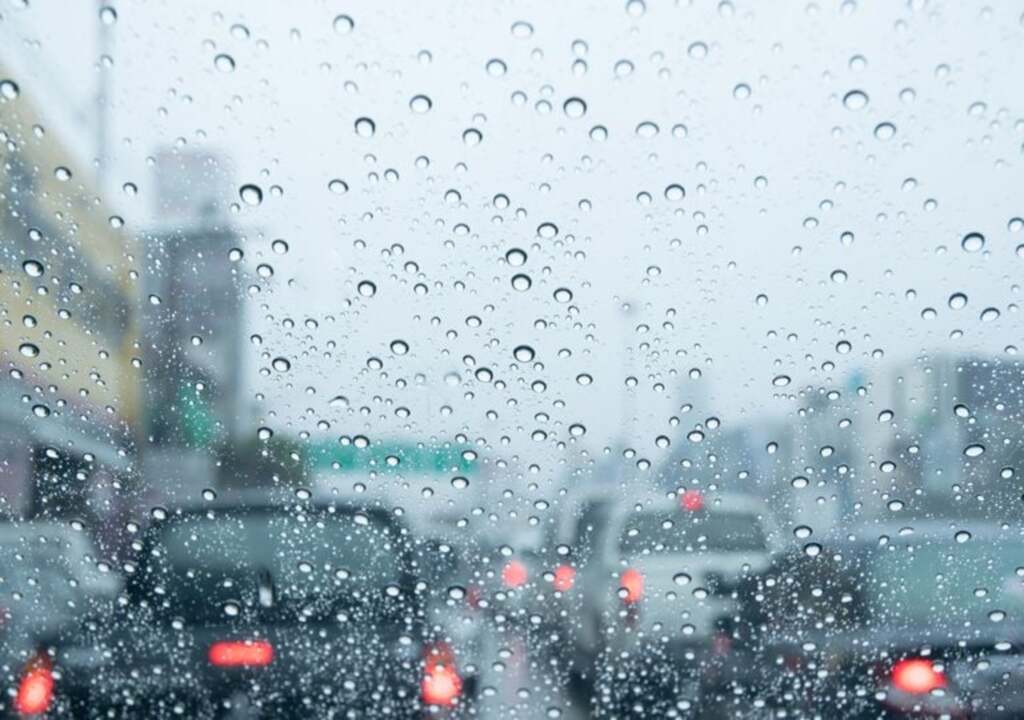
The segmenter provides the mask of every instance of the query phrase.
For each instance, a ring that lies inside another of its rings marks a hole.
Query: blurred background
[[[419,8],[361,3],[60,2],[3,0],[0,23],[0,510],[12,539],[45,527],[84,549],[80,582],[114,594],[138,533],[175,508],[260,489],[395,509],[416,534],[463,545],[471,566],[496,548],[543,553],[577,541],[582,498],[598,495],[623,508],[642,497],[735,494],[759,501],[779,546],[858,527],[940,522],[954,531],[985,525],[1021,526],[1024,378],[1018,355],[1024,123],[1017,86],[1024,29],[1020,7],[942,3],[811,3],[769,8],[741,2],[449,5]],[[517,681],[501,701],[524,715],[573,705],[567,684],[538,705],[515,694],[541,675]],[[48,615],[13,578],[2,593],[9,617]]]

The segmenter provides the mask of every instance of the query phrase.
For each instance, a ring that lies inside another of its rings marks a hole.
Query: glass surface
[[[818,0],[614,0],[607,2],[144,0],[0,0],[0,717],[546,719],[621,718],[1024,718],[1024,379],[1021,301],[1024,278],[1024,7],[1014,2]]]

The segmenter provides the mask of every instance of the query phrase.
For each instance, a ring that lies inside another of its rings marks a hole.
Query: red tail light
[[[462,691],[462,680],[457,671],[453,652],[450,646],[445,643],[438,643],[427,647],[425,654],[425,663],[424,676],[421,682],[421,692],[422,700],[426,705],[451,706],[456,703]]]
[[[702,510],[704,506],[704,499],[701,492],[695,489],[691,489],[683,492],[680,498],[680,504],[683,509],[689,512],[696,512]]]
[[[554,572],[553,586],[556,591],[565,592],[573,588],[576,573],[575,569],[568,565],[558,565]]]
[[[528,570],[524,564],[516,560],[512,560],[504,566],[502,573],[502,580],[507,587],[514,588],[520,587],[526,583],[528,578]]]
[[[54,681],[49,662],[47,658],[37,656],[27,667],[19,685],[14,705],[16,712],[25,716],[39,715],[46,712],[49,708],[53,698]]]
[[[208,653],[209,662],[213,665],[219,667],[257,667],[269,665],[273,660],[274,655],[272,646],[268,641],[259,640],[255,641],[221,641],[213,643],[210,647]]]
[[[921,658],[900,660],[893,668],[891,672],[891,680],[894,687],[904,692],[915,694],[925,694],[937,689],[945,687],[947,683],[945,675],[941,672],[935,669],[931,661]]]
[[[642,574],[635,569],[630,568],[626,570],[621,574],[619,579],[620,587],[620,596],[626,604],[637,604],[642,598],[644,589],[644,579]]]

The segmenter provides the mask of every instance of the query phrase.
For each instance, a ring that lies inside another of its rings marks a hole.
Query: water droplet
[[[789,385],[792,379],[787,375],[781,374],[775,376],[772,380],[772,384],[777,387],[784,387]]]
[[[291,363],[287,358],[281,357],[277,357],[272,360],[272,365],[273,369],[279,372],[288,372],[291,368]]]
[[[478,146],[483,140],[483,134],[477,128],[468,128],[463,132],[462,137],[463,143],[470,147]]]
[[[463,600],[466,596],[466,592],[464,588],[460,586],[452,586],[448,588],[447,593],[449,597],[454,600]]]
[[[507,66],[505,62],[497,58],[493,58],[486,63],[486,72],[493,77],[501,77],[505,75],[507,71]]]
[[[418,94],[411,98],[409,106],[412,111],[417,114],[424,114],[428,112],[432,109],[432,101],[427,95]]]
[[[964,308],[968,302],[967,294],[957,292],[951,295],[948,300],[948,304],[951,309],[958,310]]]
[[[869,99],[867,94],[860,90],[852,90],[843,97],[843,103],[846,108],[850,110],[862,110],[868,103]]]
[[[985,236],[977,232],[972,232],[965,235],[962,239],[961,246],[964,251],[971,253],[978,252],[984,248],[986,241]]]
[[[806,539],[812,535],[813,531],[811,527],[804,525],[799,525],[794,528],[793,531],[794,536],[798,539]]]
[[[706,57],[708,53],[708,46],[703,42],[698,41],[691,43],[688,47],[687,52],[689,56],[694,59],[702,59]]]
[[[733,90],[734,99],[743,100],[748,99],[751,94],[751,87],[745,83],[738,83]]]
[[[973,538],[970,532],[965,530],[960,530],[955,533],[954,538],[957,543],[962,544],[967,542]]]
[[[987,307],[980,314],[980,320],[984,322],[990,322],[994,321],[1000,317],[1000,311],[994,307]]]
[[[590,386],[593,382],[593,378],[590,374],[586,373],[581,373],[576,376],[576,381],[578,385],[585,386]]]
[[[528,257],[526,252],[518,248],[512,248],[506,252],[505,258],[510,266],[517,267],[524,265],[526,262]]]
[[[214,64],[217,70],[224,73],[229,73],[234,71],[236,66],[234,59],[228,54],[221,53],[215,56],[214,60]]]
[[[368,280],[363,280],[358,283],[357,288],[358,293],[365,297],[373,297],[377,291],[377,286],[372,282]]]
[[[804,553],[809,557],[818,557],[821,553],[823,548],[820,544],[816,543],[809,543],[804,546]]]
[[[685,196],[685,189],[680,184],[670,184],[665,188],[664,195],[665,198],[670,201],[677,201],[682,200]]]
[[[241,610],[240,604],[234,601],[229,601],[223,604],[223,610],[225,614],[230,617],[236,617],[240,614]]]
[[[559,230],[555,224],[549,222],[545,222],[538,226],[537,231],[537,235],[545,239],[551,239],[558,235]]]
[[[209,502],[214,501],[217,497],[216,492],[212,489],[206,487],[201,494],[203,499]]]
[[[645,139],[650,139],[658,135],[660,131],[659,127],[656,123],[649,121],[645,121],[638,124],[635,129],[635,134],[639,137]]]
[[[68,182],[72,177],[72,172],[67,167],[63,166],[58,166],[54,172],[56,179],[62,182]]]
[[[333,28],[336,33],[340,35],[346,35],[352,32],[354,28],[354,20],[349,16],[344,14],[340,14],[333,19]]]
[[[963,454],[967,457],[973,458],[981,456],[985,451],[984,445],[977,443],[973,443],[966,446],[963,451]]]
[[[263,192],[259,186],[252,184],[246,184],[241,186],[239,193],[241,200],[246,204],[252,206],[257,206],[261,204],[263,200]]]
[[[510,28],[511,34],[515,37],[522,39],[532,36],[534,31],[533,26],[529,23],[521,20],[513,23]]]
[[[553,296],[556,301],[560,303],[568,303],[573,299],[573,295],[572,291],[566,288],[559,288],[554,291]]]
[[[38,356],[40,351],[38,347],[32,343],[22,343],[19,347],[19,351],[22,356],[33,358]]]
[[[515,275],[511,279],[511,284],[514,290],[522,292],[529,290],[532,285],[532,280],[528,275],[520,273]]]
[[[7,100],[13,100],[17,98],[20,92],[20,89],[17,83],[9,79],[0,80],[0,98]]]
[[[513,351],[513,355],[516,360],[524,363],[531,362],[535,356],[535,352],[532,347],[525,345],[518,345]]]
[[[276,239],[272,242],[271,247],[272,251],[276,254],[282,255],[287,253],[290,249],[288,244],[286,240],[280,239]]]
[[[996,623],[1001,622],[1006,619],[1007,616],[1005,612],[1001,610],[992,610],[988,615],[989,621]]]
[[[681,586],[685,586],[689,584],[692,580],[692,576],[684,572],[680,572],[673,575],[673,581],[675,585]]]
[[[33,414],[37,417],[44,418],[50,416],[51,412],[48,406],[41,404],[37,404],[32,407]]]
[[[633,17],[640,17],[644,15],[646,11],[646,5],[644,0],[628,0],[626,7],[627,14]]]
[[[575,97],[571,97],[564,102],[563,106],[563,110],[566,116],[573,119],[583,118],[587,111],[587,105],[581,98]]]
[[[896,126],[889,122],[884,122],[877,125],[874,129],[874,136],[879,140],[886,141],[892,138],[896,133]]]
[[[369,138],[373,137],[376,131],[376,126],[374,121],[367,117],[361,117],[356,119],[354,126],[356,134],[364,138]]]
[[[409,349],[409,346],[404,340],[397,339],[390,342],[390,348],[393,354],[401,356],[408,353]]]
[[[349,190],[349,186],[345,181],[336,178],[329,181],[328,186],[329,191],[335,194],[346,194]]]
[[[41,277],[45,271],[43,264],[36,260],[30,259],[24,261],[22,264],[23,271],[31,277],[36,278]]]

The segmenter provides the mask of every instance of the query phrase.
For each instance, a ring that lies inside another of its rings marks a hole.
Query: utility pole
[[[101,192],[105,190],[108,160],[108,136],[110,89],[113,67],[112,57],[113,35],[113,26],[117,19],[116,11],[107,4],[107,0],[97,0],[97,15],[98,29],[97,42],[99,59],[97,84],[95,101],[96,105],[95,124],[96,140],[97,184]]]

